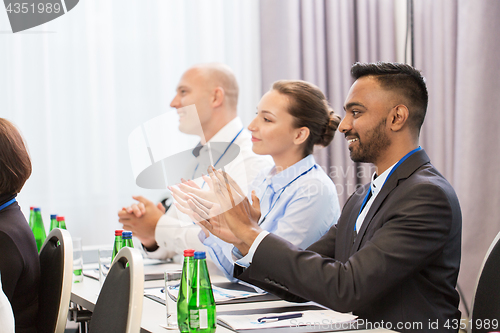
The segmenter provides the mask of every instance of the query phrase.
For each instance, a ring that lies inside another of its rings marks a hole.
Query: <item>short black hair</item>
[[[409,65],[400,63],[379,62],[375,63],[361,63],[357,62],[351,68],[351,75],[356,80],[365,76],[374,76],[380,84],[382,88],[389,90],[396,91],[401,94],[406,101],[406,106],[410,112],[409,119],[411,123],[419,133],[425,117],[428,103],[428,94],[424,77],[422,76],[421,72]]]

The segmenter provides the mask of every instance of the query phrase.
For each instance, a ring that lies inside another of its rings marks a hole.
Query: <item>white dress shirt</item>
[[[396,162],[379,176],[376,175],[376,172],[373,173],[370,188],[371,192],[371,196],[368,201],[363,208],[361,212],[358,216],[355,227],[356,232],[360,232],[359,231],[370,208],[378,194],[382,188],[387,178],[396,164]]]

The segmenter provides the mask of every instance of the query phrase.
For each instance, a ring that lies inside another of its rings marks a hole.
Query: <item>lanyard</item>
[[[0,206],[0,211],[7,207],[16,201],[16,198],[14,198],[12,199]]]
[[[244,128],[242,128],[236,135],[229,144],[221,155],[217,160],[213,166],[215,167],[228,150],[237,138],[240,135]],[[193,175],[192,179],[194,179],[196,172],[199,166],[199,163],[198,163],[193,173]],[[201,187],[202,188],[204,187],[205,183],[205,181],[204,181]]]
[[[285,189],[295,181],[299,178],[306,174],[313,169],[315,165],[313,165],[313,166],[295,178],[282,188],[278,197],[274,202],[270,208],[267,213],[264,217],[259,223],[259,225],[260,225],[264,222],[266,218],[272,210],[276,204],[279,200]],[[263,199],[269,185],[268,185],[262,197]]]
[[[386,178],[380,190],[381,190],[394,171],[409,157],[416,152],[421,150],[423,148],[419,147],[406,154],[402,159],[401,158],[398,162],[392,169],[389,174]],[[358,216],[358,218],[361,213],[367,202],[371,196],[371,187],[364,199],[359,212]],[[354,229],[356,232],[356,226],[355,224]]]

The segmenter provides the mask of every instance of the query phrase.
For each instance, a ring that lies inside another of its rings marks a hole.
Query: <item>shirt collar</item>
[[[371,186],[372,196],[376,196],[379,193],[383,186],[387,178],[391,171],[397,163],[397,162],[394,164],[386,170],[379,176],[376,175],[375,171],[372,176]]]
[[[226,142],[229,144],[236,136],[243,127],[241,119],[238,116],[228,123],[213,136],[208,142]],[[209,151],[207,145],[201,145],[201,142],[199,142],[192,152],[195,157],[198,158],[202,150],[205,152]]]
[[[208,142],[231,142],[238,133],[243,127],[242,120],[238,117],[236,117],[228,123],[211,138]]]
[[[276,173],[276,167],[273,167],[267,176],[265,180],[268,186],[272,188],[275,193],[277,192],[286,186],[297,177],[303,173],[314,167],[316,163],[312,153],[298,162],[277,174]]]

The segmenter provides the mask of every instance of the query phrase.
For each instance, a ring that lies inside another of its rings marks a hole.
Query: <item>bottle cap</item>
[[[122,238],[125,239],[131,239],[132,237],[132,232],[130,231],[123,231],[122,234]]]
[[[116,230],[115,231],[115,236],[122,236],[123,229],[122,231],[122,229],[118,229]]]
[[[64,216],[57,216],[56,219],[58,221],[65,221],[65,220]]]
[[[51,214],[50,217],[50,219],[56,219],[57,218],[57,214]]]
[[[185,250],[184,251],[184,257],[193,257],[194,255],[195,250],[191,249],[187,249]]]
[[[36,212],[40,212],[40,208],[35,207],[34,210]]]
[[[205,259],[206,257],[206,253],[203,251],[195,251],[194,254],[194,259]]]
[[[34,206],[30,206],[30,210],[34,210],[35,207]]]

